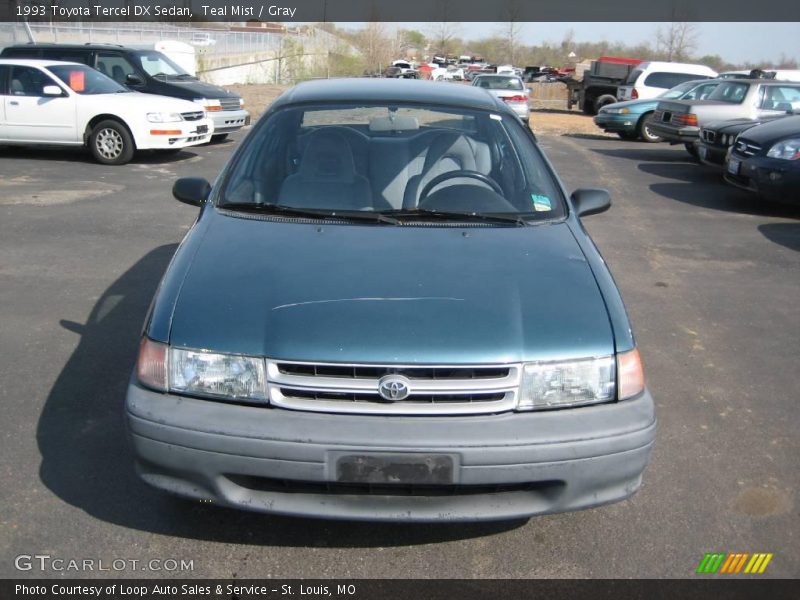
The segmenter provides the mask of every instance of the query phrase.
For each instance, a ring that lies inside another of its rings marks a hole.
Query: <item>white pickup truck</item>
[[[0,59],[0,144],[86,146],[99,163],[117,165],[130,162],[136,150],[176,151],[183,148],[209,142],[213,131],[213,124],[204,111],[193,102],[162,96],[133,92],[98,71],[82,64],[42,60]]]

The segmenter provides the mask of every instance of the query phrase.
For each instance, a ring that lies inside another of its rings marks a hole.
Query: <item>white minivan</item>
[[[654,98],[663,92],[687,81],[700,79],[717,77],[717,72],[705,65],[669,62],[654,62],[641,62],[629,75],[624,84],[617,88],[617,99],[621,101]]]

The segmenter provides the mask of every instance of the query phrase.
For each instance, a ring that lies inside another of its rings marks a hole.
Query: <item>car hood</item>
[[[760,124],[773,120],[778,117],[762,117],[758,119],[750,119],[744,118],[724,120],[711,122],[705,128],[721,134],[735,134]]]
[[[181,80],[169,79],[166,83],[179,89],[185,90],[192,93],[193,97],[202,98],[219,99],[226,98],[239,97],[238,95],[222,88],[199,80]]]
[[[171,345],[294,360],[382,363],[500,363],[524,360],[572,358],[613,354],[614,342],[607,311],[592,272],[569,227],[565,223],[518,227],[404,227],[373,225],[318,225],[226,216],[209,207],[202,220],[210,218],[175,303],[170,332]]]
[[[793,136],[800,137],[800,116],[788,116],[786,117],[773,120],[749,129],[745,137],[749,140],[761,144],[765,144],[786,137]]]
[[[84,99],[90,100],[107,107],[120,107],[128,109],[140,110],[144,112],[190,112],[204,110],[201,106],[193,102],[176,98],[136,92],[123,92],[111,94],[100,94],[83,96]]]

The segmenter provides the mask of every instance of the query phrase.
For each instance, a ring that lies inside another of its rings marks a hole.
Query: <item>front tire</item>
[[[691,155],[694,160],[699,161],[699,156],[697,148],[695,147],[693,143],[685,143],[684,145],[687,152]]]
[[[112,165],[120,165],[128,163],[133,158],[135,147],[133,139],[126,127],[118,121],[108,119],[100,122],[93,128],[89,138],[89,147],[94,159],[103,164]]]
[[[644,141],[650,143],[655,143],[663,141],[663,138],[651,132],[650,127],[649,127],[653,120],[653,113],[644,114],[639,121],[637,128],[639,137]]]
[[[617,99],[612,95],[606,94],[602,95],[595,100],[593,104],[594,106],[594,114],[597,114],[600,110],[600,109],[609,104],[616,103]]]

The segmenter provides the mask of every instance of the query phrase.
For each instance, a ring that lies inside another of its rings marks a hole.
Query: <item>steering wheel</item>
[[[457,178],[468,178],[477,180],[489,186],[495,192],[503,198],[504,192],[496,181],[480,172],[472,170],[457,170],[441,174],[433,178],[422,190],[419,197],[418,205],[429,195],[433,188],[447,180]]]

